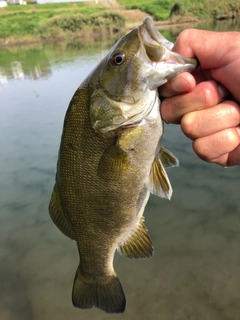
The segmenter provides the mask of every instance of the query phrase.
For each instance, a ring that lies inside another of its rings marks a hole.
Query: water
[[[239,167],[225,169],[202,161],[193,153],[190,142],[181,132],[178,126],[165,126],[164,146],[171,150],[180,160],[180,167],[168,170],[169,175],[174,191],[171,202],[152,196],[145,211],[146,223],[155,247],[155,253],[153,259],[135,261],[116,255],[114,265],[125,291],[127,302],[126,312],[122,315],[108,315],[98,309],[80,310],[73,307],[71,303],[72,284],[78,262],[78,256],[75,243],[62,235],[50,220],[47,208],[54,181],[57,156],[64,115],[68,104],[74,92],[83,79],[102,57],[115,40],[110,38],[108,43],[69,43],[2,49],[0,55],[0,177],[0,320],[44,320],[89,319],[108,320],[112,319],[153,320],[240,320],[239,290],[240,286],[240,236]],[[202,25],[201,28],[214,29],[213,25]],[[175,28],[172,32],[172,38],[181,30]],[[227,27],[237,30],[237,26]]]

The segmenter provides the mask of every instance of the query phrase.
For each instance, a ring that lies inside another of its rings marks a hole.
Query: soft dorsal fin
[[[55,224],[60,230],[61,232],[70,238],[74,240],[75,240],[75,235],[73,229],[72,231],[72,227],[65,216],[62,206],[58,188],[56,184],[55,183],[53,190],[51,198],[49,205],[49,213],[51,218]]]
[[[168,150],[163,147],[162,146],[159,153],[159,157],[163,165],[163,166],[168,167],[174,167],[179,165],[179,162],[177,158]]]
[[[144,224],[144,217],[141,217],[141,219],[137,228],[129,237],[126,242],[125,241],[122,245],[121,243],[118,248],[118,252],[122,255],[130,258],[141,259],[150,258],[153,256],[154,250],[152,242],[147,233],[147,229]]]
[[[172,194],[172,188],[166,172],[160,159],[158,155],[154,161],[151,168],[150,172],[149,183],[149,189],[151,193],[156,195],[160,197],[164,197],[165,198],[170,199]]]

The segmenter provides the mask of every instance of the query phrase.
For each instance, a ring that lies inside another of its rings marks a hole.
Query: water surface
[[[165,134],[163,144],[179,158],[180,167],[168,170],[174,192],[171,202],[152,196],[145,211],[146,223],[155,247],[155,253],[153,259],[135,261],[116,255],[114,265],[125,291],[127,302],[126,312],[122,315],[108,315],[98,309],[84,310],[75,309],[71,303],[72,284],[78,262],[78,256],[75,243],[62,235],[49,218],[47,207],[54,182],[56,164],[63,120],[69,101],[79,84],[105,54],[116,39],[109,39],[108,44],[99,40],[95,43],[67,43],[33,46],[25,48],[9,48],[0,50],[0,243],[0,320],[66,320],[89,319],[108,320],[112,319],[153,320],[240,320],[240,216],[239,193],[239,167],[225,169],[202,161],[193,153],[190,142],[181,132],[178,126],[171,125],[165,126]],[[219,25],[200,25],[200,28],[221,30]],[[222,31],[231,28],[239,31],[239,27],[222,24]],[[174,30],[170,36],[175,37],[180,30]]]

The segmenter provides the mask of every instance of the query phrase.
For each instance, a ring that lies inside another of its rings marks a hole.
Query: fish
[[[161,146],[163,131],[163,122],[160,115],[160,104],[158,87],[183,71],[191,72],[198,65],[197,60],[184,57],[171,51],[173,44],[162,36],[155,26],[151,17],[146,17],[141,25],[131,31],[120,39],[86,78],[75,92],[70,102],[65,116],[57,164],[56,179],[49,205],[50,217],[63,234],[76,241],[80,261],[76,271],[72,292],[72,302],[74,306],[83,309],[96,307],[108,313],[121,313],[125,311],[126,299],[122,286],[113,266],[114,255],[117,250],[122,256],[134,259],[152,258],[154,251],[153,245],[144,222],[143,212],[151,194],[170,199],[172,194],[172,188],[164,167],[178,166],[178,160],[171,152]]]

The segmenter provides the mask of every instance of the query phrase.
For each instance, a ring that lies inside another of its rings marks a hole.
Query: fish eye
[[[115,52],[111,58],[111,63],[116,66],[121,65],[125,60],[125,53],[123,52],[116,52],[116,54]]]

